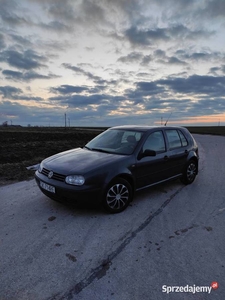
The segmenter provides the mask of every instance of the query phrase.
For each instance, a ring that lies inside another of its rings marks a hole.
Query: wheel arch
[[[107,187],[109,184],[117,179],[123,179],[127,181],[130,185],[132,189],[132,195],[134,195],[135,189],[135,182],[132,176],[128,174],[124,173],[120,173],[122,174],[119,174],[112,178],[108,184],[107,183]],[[133,201],[133,196],[132,199]]]
[[[192,157],[191,155],[187,161],[186,165],[191,161],[192,161],[196,162],[197,168],[197,175],[198,173],[199,166],[198,165],[199,160],[197,156],[196,155],[192,155]]]

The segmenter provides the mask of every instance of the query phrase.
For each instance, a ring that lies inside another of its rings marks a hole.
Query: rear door
[[[179,129],[165,129],[165,133],[168,151],[169,165],[170,169],[170,175],[173,176],[177,175],[182,173],[187,160],[188,152],[188,142],[185,136],[181,130]]]

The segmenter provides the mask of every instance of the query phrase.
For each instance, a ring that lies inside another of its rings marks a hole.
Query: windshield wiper
[[[93,150],[87,146],[82,147],[85,148],[89,150]]]
[[[106,153],[112,153],[110,151],[104,150],[100,148],[92,148],[89,150],[96,151]]]

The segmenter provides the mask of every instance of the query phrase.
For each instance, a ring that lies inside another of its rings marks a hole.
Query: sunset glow
[[[35,0],[30,1],[2,0],[0,4],[0,73],[1,77],[0,90],[0,126],[4,121],[14,125],[49,126],[64,126],[65,112],[70,120],[70,126],[112,126],[122,124],[160,124],[170,116],[169,123],[183,125],[225,125],[225,44],[224,33],[225,1],[218,0],[188,1],[125,0],[73,1],[47,0],[43,1]]]

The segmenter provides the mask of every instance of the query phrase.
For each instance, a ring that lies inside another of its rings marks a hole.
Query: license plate
[[[47,184],[41,181],[40,182],[40,187],[52,193],[55,193],[55,187]]]

